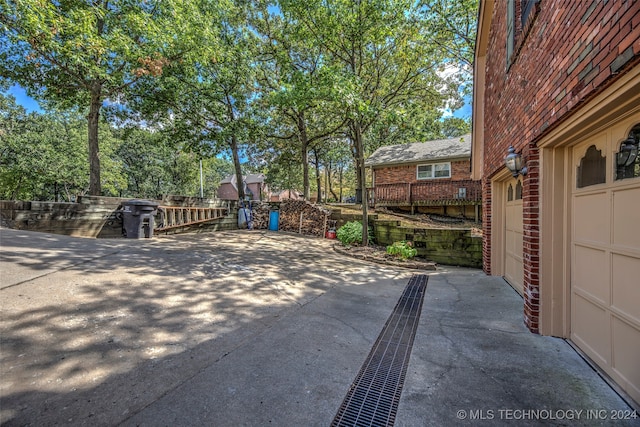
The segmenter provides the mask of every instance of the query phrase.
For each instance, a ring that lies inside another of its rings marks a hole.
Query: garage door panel
[[[593,298],[597,299],[603,304],[608,306],[610,297],[607,284],[609,283],[608,270],[608,258],[606,252],[603,250],[575,245],[574,250],[573,285],[575,290],[579,290],[588,294]]]
[[[577,294],[574,294],[572,311],[574,316],[572,327],[572,339],[580,342],[583,349],[598,363],[609,364],[611,359],[610,333],[609,322],[609,314],[602,308]]]
[[[505,258],[504,256],[505,268],[504,275],[507,280],[518,293],[523,294],[524,273],[523,260],[523,204],[521,199],[510,201],[506,205],[505,230]]]
[[[618,190],[613,193],[613,243],[619,245],[631,247],[637,247],[640,240],[640,226],[638,226],[638,222],[640,215],[638,211],[638,202],[640,199],[640,188],[634,188],[630,189]]]
[[[506,216],[506,228],[510,230],[517,230],[522,231],[522,220],[523,210],[522,201],[518,201],[507,205]]]
[[[507,231],[506,236],[506,249],[508,253],[517,259],[522,259],[523,247],[523,238],[522,234]]]
[[[506,243],[505,248],[508,254],[509,253],[514,253],[516,245],[516,240],[515,235],[513,232],[507,231],[506,233],[505,240],[506,238],[505,245]]]
[[[614,317],[612,326],[614,347],[613,348],[613,369],[619,379],[624,381],[628,387],[635,389],[635,396],[640,395],[640,330],[626,322]]]
[[[598,193],[594,194],[582,195],[574,197],[574,212],[577,214],[574,218],[574,240],[581,241],[602,242],[609,243],[609,203],[607,193]]]
[[[589,137],[570,148],[570,161],[565,164],[565,172],[571,186],[568,223],[571,229],[570,243],[571,259],[570,263],[571,339],[628,393],[640,402],[640,178],[627,176],[622,177],[617,173],[615,161],[623,140],[631,135],[630,130],[640,123],[640,114],[632,118],[620,121],[602,132]]]
[[[613,301],[612,305],[639,324],[640,324],[640,258],[613,253],[612,258],[612,273],[613,277],[612,284],[612,293]],[[638,359],[638,365],[640,365],[640,356]]]

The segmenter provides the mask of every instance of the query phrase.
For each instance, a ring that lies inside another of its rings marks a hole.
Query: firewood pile
[[[253,225],[252,223],[254,229],[266,229],[268,228],[270,212],[271,209],[269,204],[265,202],[252,202]]]
[[[327,230],[328,221],[332,211],[306,201],[288,200],[280,203],[279,212],[279,230],[293,232],[302,234],[322,237]],[[256,203],[252,205],[253,217],[253,229],[267,229],[269,224],[270,209],[274,209],[267,203]]]

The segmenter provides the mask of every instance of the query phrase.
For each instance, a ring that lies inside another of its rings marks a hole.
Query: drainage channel
[[[396,305],[341,405],[333,421],[331,426],[392,426],[394,422],[419,319],[427,284],[428,276],[423,274],[413,274]]]

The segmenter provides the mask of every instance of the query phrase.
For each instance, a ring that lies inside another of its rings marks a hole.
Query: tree
[[[425,36],[440,52],[443,58],[442,63],[445,67],[444,73],[448,84],[451,89],[458,90],[460,96],[468,96],[472,93],[473,73],[473,66],[477,25],[478,4],[480,0],[421,0],[418,6],[423,19],[428,23],[425,29]],[[448,108],[453,111],[460,107],[459,103],[453,98]]]
[[[425,35],[431,43],[435,44],[442,52],[448,63],[453,63],[462,68],[464,79],[468,81],[473,76],[468,73],[472,73],[477,25],[478,0],[424,0],[419,2],[420,13],[427,24],[425,28]]]
[[[15,99],[0,94],[0,197],[6,199],[49,200],[72,200],[72,196],[84,194],[88,188],[86,153],[84,147],[86,142],[82,135],[83,126],[81,120],[76,116],[62,113],[48,114],[27,113],[21,106],[16,105]]]
[[[61,2],[34,0],[0,0],[0,76],[22,85],[32,97],[49,101],[63,108],[77,107],[87,111],[88,133],[88,155],[90,168],[89,193],[93,195],[101,194],[99,131],[100,110],[107,99],[117,101],[124,90],[143,77],[160,75],[167,64],[178,59],[189,49],[190,32],[200,27],[187,21],[199,16],[191,2],[170,1],[152,2],[133,2],[126,0],[72,0]]]
[[[269,12],[269,3],[263,3],[254,16],[253,22],[262,39],[261,50],[259,57],[260,69],[258,76],[261,94],[261,104],[270,115],[266,123],[278,123],[276,127],[271,127],[268,138],[272,140],[284,140],[296,145],[299,151],[303,177],[303,193],[306,200],[310,199],[309,152],[317,144],[339,130],[346,122],[344,113],[331,108],[327,105],[333,100],[333,74],[330,68],[323,65],[323,51],[304,27],[297,25],[297,21],[289,14]],[[316,158],[316,169],[320,166]]]
[[[325,62],[330,63],[339,74],[335,81],[340,90],[339,104],[349,117],[346,135],[351,142],[358,172],[358,185],[362,195],[363,217],[363,245],[368,241],[368,210],[366,192],[366,178],[364,165],[365,149],[365,137],[368,130],[391,112],[401,110],[418,99],[424,107],[441,108],[446,97],[441,93],[443,82],[438,72],[441,56],[428,41],[425,36],[426,22],[421,18],[416,4],[408,0],[389,2],[382,0],[283,0],[283,13],[290,13],[304,26],[326,53]]]
[[[442,128],[441,133],[443,137],[448,138],[452,138],[460,136],[467,134],[471,132],[471,119],[464,119],[456,117],[447,117],[442,122]]]
[[[155,81],[137,86],[130,99],[142,113],[144,117],[179,139],[188,142],[191,149],[202,157],[228,152],[233,161],[237,182],[244,182],[240,158],[242,146],[248,144],[254,127],[251,115],[251,105],[253,98],[254,80],[253,55],[256,44],[253,33],[246,25],[246,16],[242,3],[236,4],[227,3],[215,18],[204,19],[196,24],[203,28],[203,37],[188,57],[167,67],[162,77]],[[238,187],[239,197],[244,198],[243,186]]]

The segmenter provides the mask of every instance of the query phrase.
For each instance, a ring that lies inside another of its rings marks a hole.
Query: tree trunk
[[[352,128],[353,148],[352,153],[353,155],[355,172],[356,182],[356,194],[355,203],[362,203],[362,175],[360,169],[360,158],[364,156],[363,153],[362,140],[358,141],[358,137],[356,136],[355,123],[350,124]],[[361,134],[360,137],[361,140]]]
[[[340,163],[339,168],[339,188],[340,186],[339,193],[339,198],[338,202],[341,203],[342,203],[343,193],[343,167],[342,163]]]
[[[362,235],[362,246],[368,246],[368,203],[366,191],[366,177],[364,163],[364,148],[361,124],[357,121],[353,122],[354,128],[354,133],[356,149],[358,156],[357,162],[358,170],[359,182],[362,198],[362,207],[363,215],[362,224],[363,228]]]
[[[90,109],[89,114],[87,118],[88,122],[88,140],[89,162],[90,169],[89,186],[89,195],[96,196],[101,195],[101,186],[100,167],[98,134],[99,118],[99,114],[102,102],[101,95],[101,84],[95,83],[92,88],[91,92]]]
[[[301,146],[301,159],[303,170],[303,191],[305,200],[310,200],[310,183],[309,176],[308,153],[308,139],[306,129],[306,124],[304,120],[304,114],[299,112],[298,116],[298,122],[297,124]]]
[[[322,202],[322,194],[321,179],[319,163],[319,159],[318,152],[314,149],[315,167],[316,180],[317,188],[317,202],[320,203]]]
[[[329,191],[332,195],[336,202],[341,202],[341,198],[339,199],[333,188],[332,182],[332,178],[331,176],[333,168],[333,165],[331,161],[329,161],[328,169],[326,170],[327,176],[327,186]]]
[[[230,146],[232,153],[232,157],[236,176],[238,197],[239,200],[244,201],[245,196],[244,187],[244,182],[239,158],[237,138],[234,131],[230,137]],[[235,113],[233,109],[233,104],[229,93],[225,94],[228,117],[231,123],[235,123]],[[231,128],[233,129],[233,125]]]
[[[234,166],[236,176],[238,195],[238,200],[244,200],[245,196],[244,189],[244,182],[239,157],[237,141],[235,134],[231,136],[230,144],[230,148],[231,148]]]

